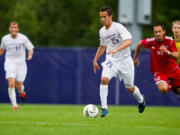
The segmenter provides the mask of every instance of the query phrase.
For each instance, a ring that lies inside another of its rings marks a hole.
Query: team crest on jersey
[[[165,48],[167,48],[167,45],[164,45]]]

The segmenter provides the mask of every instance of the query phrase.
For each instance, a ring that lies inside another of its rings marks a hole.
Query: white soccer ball
[[[86,105],[83,110],[83,113],[85,117],[97,117],[98,113],[98,109],[97,106],[96,106],[92,104],[88,104],[90,105]]]

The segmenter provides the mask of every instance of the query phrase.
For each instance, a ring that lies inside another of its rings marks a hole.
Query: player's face
[[[12,37],[16,37],[19,30],[18,24],[10,24],[9,30],[12,36]]]
[[[172,29],[174,35],[177,36],[175,35],[180,35],[180,25],[178,24],[173,24]]]
[[[102,11],[104,12],[100,12],[100,19],[103,25],[106,26],[107,26],[111,23],[112,19],[112,14],[110,17],[107,12],[108,11]]]
[[[155,26],[154,29],[154,34],[157,40],[158,41],[162,41],[164,38],[165,30],[162,30],[164,29],[160,26]]]

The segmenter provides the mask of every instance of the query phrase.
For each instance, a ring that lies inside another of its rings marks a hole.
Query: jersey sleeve
[[[31,50],[35,47],[33,45],[27,37],[25,37],[25,43],[24,44],[27,50]]]
[[[141,45],[145,48],[150,48],[150,43],[149,45],[147,39],[143,39],[145,40],[141,40]]]
[[[104,40],[101,34],[101,32],[99,32],[100,41],[100,45],[104,46],[108,46],[107,45]]]
[[[176,47],[174,39],[171,44],[170,51],[173,52],[177,52],[177,48]]]
[[[5,46],[3,38],[2,37],[1,44],[0,48],[5,49]]]
[[[130,33],[123,25],[120,24],[116,26],[117,29],[123,41],[128,39],[132,39],[132,35]]]

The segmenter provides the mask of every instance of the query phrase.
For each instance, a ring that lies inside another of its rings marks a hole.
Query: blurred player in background
[[[175,41],[175,42],[178,52],[179,57],[177,61],[179,68],[180,66],[180,21],[178,20],[174,21],[173,20],[172,26],[173,38]]]
[[[23,83],[26,77],[27,72],[26,57],[26,49],[28,50],[28,54],[27,59],[28,61],[32,59],[33,52],[33,48],[34,48],[32,44],[26,36],[20,33],[18,33],[19,29],[18,23],[13,21],[12,23],[11,21],[9,28],[10,34],[5,35],[2,39],[1,44],[0,51],[0,55],[2,55],[6,50],[5,61],[4,66],[6,74],[6,78],[8,81],[8,86],[9,84],[8,91],[10,100],[13,106],[13,108],[15,111],[18,107],[16,100],[15,85],[20,95],[21,99],[25,100],[25,93]]]
[[[140,64],[138,59],[138,55],[142,47],[147,48],[150,50],[151,54],[150,65],[150,69],[151,71],[154,75],[154,79],[158,88],[160,92],[165,94],[166,93],[170,90],[173,89],[179,96],[180,94],[180,69],[179,69],[177,64],[176,61],[178,58],[178,54],[176,46],[174,41],[172,38],[165,36],[165,29],[163,25],[161,24],[157,24],[153,26],[154,30],[154,33],[155,37],[151,38],[145,39],[139,42],[136,48],[136,50],[134,56],[134,62],[137,66]]]
[[[95,57],[93,61],[94,71],[96,74],[96,70],[99,70],[99,66],[97,62],[98,60],[104,52],[106,50],[107,54],[106,55],[106,59],[102,64],[103,69],[101,78],[100,91],[100,96],[102,108],[101,117],[103,117],[107,115],[108,111],[107,105],[108,87],[109,82],[113,77],[117,77],[121,80],[123,79],[126,89],[131,93],[132,93],[137,100],[139,104],[139,112],[141,113],[144,111],[145,107],[145,101],[144,97],[140,92],[137,86],[134,86],[134,66],[133,61],[131,57],[131,52],[129,47],[131,44],[131,35],[125,27],[119,23],[115,22],[112,21],[112,10],[110,7],[104,6],[100,11],[100,19],[102,23],[104,26],[100,29],[99,33],[100,37],[100,45],[96,53]]]

